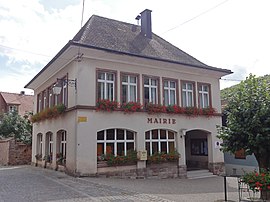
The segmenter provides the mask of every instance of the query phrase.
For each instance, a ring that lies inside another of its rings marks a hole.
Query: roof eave
[[[216,67],[207,66],[205,67],[197,65],[193,65],[185,63],[183,63],[176,61],[159,58],[154,57],[146,56],[135,54],[124,52],[114,50],[100,47],[93,46],[86,44],[79,43],[74,41],[70,41],[71,43],[70,45],[80,46],[86,48],[90,48],[94,49],[101,50],[118,54],[122,54],[132,56],[143,58],[160,61],[165,62],[167,62],[175,64],[179,64],[183,65],[197,68],[210,70],[225,73],[225,75],[234,73],[231,70],[218,68]]]
[[[159,58],[154,57],[146,56],[135,54],[124,52],[114,50],[100,47],[92,46],[87,44],[83,44],[75,41],[70,40],[55,56],[36,76],[29,82],[23,87],[26,88],[32,88],[30,86],[32,82],[40,76],[46,69],[62,55],[71,45],[100,50],[114,53],[118,54],[122,54],[132,56],[149,59],[158,61],[167,62],[175,64],[179,64],[192,67],[209,70],[220,72],[225,74],[226,75],[233,73],[231,70],[218,68],[209,66],[203,67],[203,66],[187,64],[188,63],[183,63],[176,61]]]
[[[30,86],[32,82],[42,74],[50,65],[54,62],[69,48],[72,43],[71,39],[55,56],[45,67],[41,69],[41,71],[29,82],[24,86],[24,88],[28,88],[32,89],[28,86]]]

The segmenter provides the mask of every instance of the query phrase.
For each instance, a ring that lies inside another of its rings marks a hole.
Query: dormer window
[[[16,112],[18,112],[18,106],[16,105],[9,105],[9,113]]]

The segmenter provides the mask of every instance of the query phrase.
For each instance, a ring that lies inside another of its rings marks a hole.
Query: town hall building
[[[224,170],[224,159],[223,154],[220,150],[220,141],[217,137],[217,125],[221,125],[221,111],[219,79],[223,76],[233,73],[229,70],[206,65],[163,39],[152,32],[151,21],[151,11],[146,9],[138,17],[140,25],[131,24],[93,15],[79,31],[59,52],[25,87],[34,90],[35,97],[34,101],[32,159],[33,164],[54,169],[63,170],[69,174],[79,176],[100,175],[126,177],[186,177],[187,170],[198,169],[206,169],[215,174],[221,174]]]

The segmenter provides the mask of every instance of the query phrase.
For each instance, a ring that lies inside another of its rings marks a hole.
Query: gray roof
[[[82,28],[75,36],[72,41],[82,45],[105,50],[118,52],[119,53],[154,59],[170,62],[178,63],[193,66],[225,72],[230,73],[232,71],[223,69],[212,67],[205,64],[196,59],[153,33],[152,39],[147,38],[140,33],[141,29],[140,26],[119,21],[102,17],[95,15],[93,15],[86,23]]]
[[[79,46],[113,52],[115,53],[128,55],[156,60],[173,63],[186,65],[206,69],[208,69],[228,74],[232,73],[230,70],[213,67],[207,65],[201,62],[153,33],[152,36],[152,40],[142,35],[140,26],[123,22],[94,15],[93,15],[79,31],[57,54],[29,83],[24,86],[28,88],[30,84],[58,58],[72,45]]]

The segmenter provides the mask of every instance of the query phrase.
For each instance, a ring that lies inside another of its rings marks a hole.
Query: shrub
[[[122,156],[118,155],[119,156],[114,156],[113,154],[109,154],[98,156],[98,160],[103,160],[107,161],[107,165],[110,166],[126,165],[133,164],[137,162],[137,152],[134,150],[128,150],[126,156]]]
[[[147,157],[147,162],[150,163],[156,163],[169,162],[173,162],[178,160],[180,156],[180,155],[176,150],[174,151],[169,153],[161,152],[157,152],[152,155]]]
[[[48,119],[55,118],[64,113],[66,108],[67,107],[63,104],[59,104],[59,105],[54,106],[50,108],[47,108],[42,111],[31,116],[31,120],[33,123],[42,121],[43,120]]]
[[[142,109],[142,105],[138,102],[130,102],[126,103],[123,103],[121,106],[122,109],[126,112],[133,112],[140,111]]]
[[[119,105],[120,104],[116,101],[113,101],[101,99],[102,100],[98,100],[96,104],[97,107],[96,110],[108,111],[109,112],[115,110]]]
[[[145,107],[145,108],[148,112],[148,113],[152,114],[150,113],[163,113],[167,112],[166,106],[163,106],[158,104],[148,103]]]

